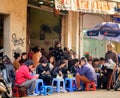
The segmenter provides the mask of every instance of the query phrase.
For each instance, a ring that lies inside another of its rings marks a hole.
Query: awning
[[[89,12],[95,13],[106,14],[112,14],[116,13],[114,8],[117,6],[117,2],[112,2],[108,1],[110,2],[106,1],[94,0],[55,0],[55,8],[59,10],[69,10],[74,11]]]

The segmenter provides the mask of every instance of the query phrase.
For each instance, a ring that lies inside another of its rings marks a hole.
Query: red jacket
[[[30,73],[29,68],[25,65],[23,64],[16,72],[16,78],[15,83],[17,84],[21,84],[27,80],[31,80],[33,77],[34,79],[34,77],[30,75]]]

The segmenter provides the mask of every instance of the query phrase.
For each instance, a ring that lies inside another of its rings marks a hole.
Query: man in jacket
[[[81,57],[80,63],[80,67],[77,68],[76,79],[77,87],[78,91],[82,90],[81,86],[80,85],[81,80],[83,83],[94,82],[96,83],[97,81],[97,77],[94,69],[91,65],[87,63],[87,60],[83,57],[82,59]]]

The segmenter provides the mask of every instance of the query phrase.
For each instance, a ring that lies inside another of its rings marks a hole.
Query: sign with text
[[[88,12],[99,13],[110,14],[114,14],[115,13],[114,8],[117,4],[118,3],[112,2],[103,1],[95,0],[55,0],[55,8],[61,10],[68,10],[77,11]]]

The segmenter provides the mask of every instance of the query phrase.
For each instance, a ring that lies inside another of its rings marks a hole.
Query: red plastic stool
[[[96,86],[95,82],[88,82],[90,83],[86,83],[86,91],[90,91],[91,90],[96,91]]]
[[[23,97],[27,96],[26,91],[25,92],[21,92],[20,90],[23,86],[24,88],[24,86],[15,85],[12,90],[13,90],[13,95],[12,93],[13,97],[20,98],[18,97]]]
[[[18,98],[19,98],[19,90],[18,86],[14,86],[13,89],[12,93],[13,91],[13,95],[11,96]]]

